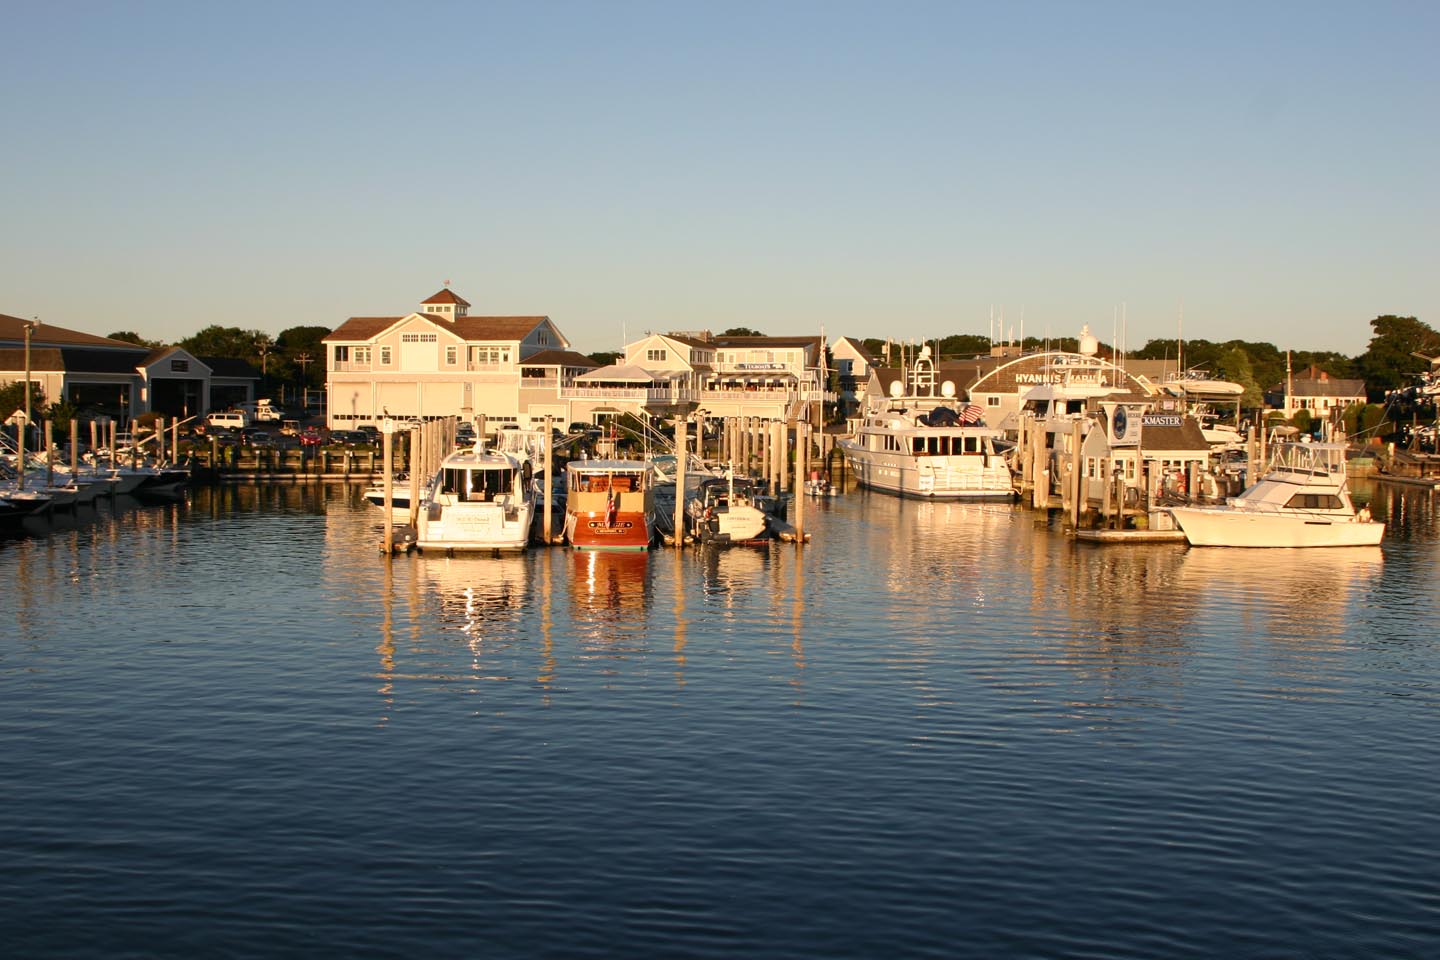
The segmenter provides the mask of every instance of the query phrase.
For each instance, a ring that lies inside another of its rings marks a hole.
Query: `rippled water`
[[[1081,545],[1012,506],[922,504],[862,493],[806,505],[811,546],[606,556],[551,549],[508,558],[380,557],[375,516],[352,488],[200,490],[191,504],[82,517],[44,535],[0,542],[0,864],[0,911],[9,956],[961,957],[1432,957],[1440,954],[1440,694],[1440,531],[1433,494],[1377,487],[1371,506],[1391,527],[1376,550],[1246,551]]]

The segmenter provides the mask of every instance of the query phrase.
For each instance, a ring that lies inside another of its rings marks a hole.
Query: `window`
[[[445,361],[447,365],[455,365],[458,361],[458,348],[453,345],[446,346]]]
[[[371,361],[371,348],[368,346],[359,346],[354,349],[354,359],[357,364],[369,364]]]
[[[663,349],[648,349],[646,357],[647,361],[658,362],[665,362],[668,357],[668,350]]]
[[[998,407],[1001,403],[1001,398],[997,395],[987,396],[987,406],[994,407]]]
[[[188,360],[182,359],[172,359],[170,363],[170,370],[173,372],[188,372],[189,368]]]
[[[388,345],[379,347],[379,363],[383,366],[389,366],[392,362],[392,348]]]
[[[509,363],[511,355],[509,347],[491,346],[471,346],[470,351],[470,362],[481,364],[498,364]]]
[[[341,345],[334,348],[334,359],[338,362],[343,362],[348,361],[350,352],[350,347],[345,345]]]
[[[538,336],[538,343],[543,346],[547,346],[551,343],[547,332],[541,332]]]
[[[401,343],[434,343],[438,342],[438,335],[434,333],[405,333],[401,335]]]

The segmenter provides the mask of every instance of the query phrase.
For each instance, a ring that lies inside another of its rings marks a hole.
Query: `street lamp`
[[[25,384],[24,393],[25,421],[24,430],[28,432],[32,417],[31,400],[31,342],[33,331],[41,324],[37,316],[25,322]]]

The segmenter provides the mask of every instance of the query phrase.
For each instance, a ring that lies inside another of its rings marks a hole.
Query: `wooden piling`
[[[388,418],[383,424],[383,480],[384,534],[383,549],[387,556],[393,553],[394,542],[393,513],[393,427]]]
[[[684,510],[685,504],[685,478],[687,454],[686,420],[682,417],[677,417],[675,423],[676,470],[675,479],[675,501],[673,521],[673,535],[674,545],[678,550],[684,546],[685,536]]]
[[[546,416],[546,430],[543,442],[544,470],[544,488],[542,529],[545,545],[549,546],[553,541],[553,501],[555,481],[552,433],[549,416]]]
[[[807,430],[809,425],[802,421],[797,421],[795,427],[797,452],[795,459],[795,468],[796,472],[794,490],[796,545],[802,547],[805,541],[804,512],[805,505],[804,484],[805,457],[800,453],[808,443]]]

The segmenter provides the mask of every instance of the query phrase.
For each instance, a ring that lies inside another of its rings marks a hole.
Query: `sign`
[[[1163,414],[1151,414],[1142,416],[1142,425],[1146,427],[1180,427],[1183,423],[1183,417],[1179,415]]]
[[[752,362],[750,363],[737,363],[732,366],[739,370],[783,370],[787,369],[785,364],[781,363],[765,362]]]
[[[380,425],[381,433],[385,435],[392,435],[395,431],[395,421],[391,418],[387,417],[382,420]]]
[[[1139,430],[1136,424],[1131,421],[1129,410],[1123,405],[1116,405],[1113,410],[1111,416],[1111,432],[1110,440],[1112,446],[1132,446],[1137,444],[1139,439]]]

